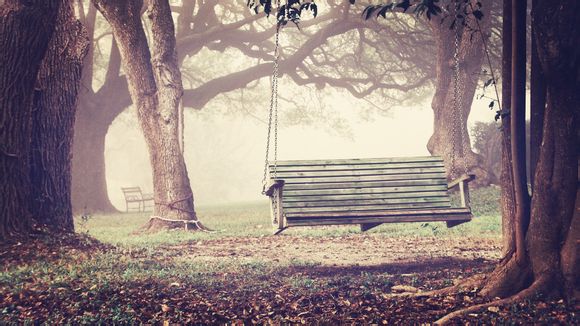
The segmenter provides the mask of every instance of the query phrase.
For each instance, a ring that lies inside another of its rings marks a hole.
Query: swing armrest
[[[448,189],[450,189],[457,186],[462,183],[466,184],[467,183],[475,179],[475,175],[473,174],[463,174],[463,175],[456,179],[448,183]]]
[[[279,179],[274,179],[276,180],[271,180],[269,183],[265,184],[264,189],[264,194],[268,196],[272,196],[272,193],[273,195],[275,189],[282,188],[285,182],[286,181]]]

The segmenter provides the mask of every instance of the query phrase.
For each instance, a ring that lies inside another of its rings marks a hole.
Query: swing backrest
[[[320,214],[352,215],[361,212],[442,209],[451,207],[449,198],[445,168],[441,157],[421,157],[369,159],[309,160],[277,161],[276,165],[269,164],[269,178],[284,180],[282,199],[284,215],[291,221],[293,216],[297,218],[306,214]]]

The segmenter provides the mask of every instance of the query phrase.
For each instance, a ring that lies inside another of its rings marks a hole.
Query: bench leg
[[[364,224],[360,224],[361,233],[369,230],[382,224],[384,223],[366,223]]]
[[[288,228],[286,227],[282,228],[274,229],[273,235],[277,235],[284,231],[284,230]]]
[[[464,223],[469,222],[469,220],[456,220],[452,221],[446,221],[446,224],[448,228],[451,228]]]

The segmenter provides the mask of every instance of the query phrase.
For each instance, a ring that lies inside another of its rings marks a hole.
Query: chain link
[[[276,178],[277,170],[278,135],[278,86],[279,64],[279,28],[278,25],[275,35],[275,43],[274,56],[273,73],[271,83],[271,97],[268,120],[268,126],[266,146],[265,155],[263,177],[262,181],[263,187],[262,193],[265,193],[266,189],[268,172],[270,146],[271,142],[272,126],[272,122],[274,119],[274,178]]]

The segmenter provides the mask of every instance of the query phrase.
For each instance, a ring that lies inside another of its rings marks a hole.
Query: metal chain
[[[464,175],[468,173],[467,162],[465,155],[464,139],[463,135],[467,135],[467,118],[464,123],[465,114],[464,109],[461,102],[458,100],[460,95],[463,94],[463,90],[462,86],[459,81],[460,67],[459,51],[460,45],[460,39],[459,28],[455,35],[455,52],[454,56],[455,62],[455,92],[456,104],[455,108],[459,111],[459,119],[455,119],[459,125],[460,133],[458,138],[460,142],[460,147],[459,153],[462,161],[463,171]]]
[[[272,213],[273,211],[272,218],[272,222],[273,226],[277,226],[279,222],[278,219],[278,197],[276,193],[277,192],[275,192],[272,197],[271,206],[272,204]],[[279,191],[279,188],[278,190],[275,191]]]
[[[456,109],[462,110],[459,108],[460,104],[458,100],[459,92],[459,72],[460,67],[459,60],[459,29],[456,23],[455,28],[454,58],[454,72],[453,87],[454,85],[453,94],[453,109],[458,110]],[[457,173],[455,163],[456,142],[453,138],[452,142],[451,163],[451,168],[450,170],[452,178],[457,178]],[[452,125],[452,134],[454,137],[457,133],[457,126],[458,120],[453,118]],[[455,7],[456,11],[457,13],[457,7]]]
[[[275,41],[274,64],[274,79],[272,95],[273,99],[274,107],[274,179],[278,178],[277,177],[277,168],[278,146],[278,91],[278,87],[279,65],[279,32],[280,26],[277,26],[277,30],[275,36]],[[279,0],[278,5],[279,7]]]
[[[276,178],[277,168],[277,153],[278,131],[278,85],[279,63],[279,28],[277,27],[275,38],[274,63],[273,68],[273,72],[271,84],[271,97],[268,121],[268,126],[266,146],[265,155],[263,177],[262,181],[263,187],[262,193],[265,193],[267,181],[266,181],[268,173],[269,157],[272,129],[272,121],[274,117],[274,178]]]

